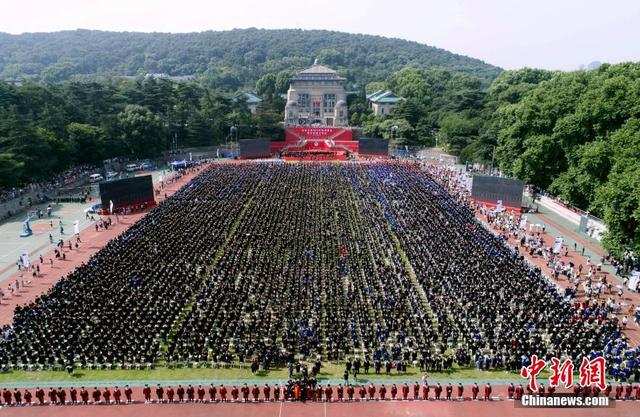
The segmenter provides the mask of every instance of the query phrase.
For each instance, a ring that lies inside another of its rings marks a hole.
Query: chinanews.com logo
[[[548,365],[547,361],[532,354],[529,366],[523,366],[520,372],[521,377],[528,379],[527,393],[520,387],[515,390],[514,395],[516,407],[564,408],[611,407],[614,403],[609,397],[611,386],[607,385],[605,377],[606,369],[606,361],[602,356],[591,359],[584,357],[579,367],[578,381],[574,382],[574,365],[572,359],[566,359],[563,363],[557,358],[553,357],[549,363],[550,375],[548,379],[548,387],[545,391],[544,385],[538,381],[538,376]],[[556,388],[563,388],[572,391],[556,393]]]

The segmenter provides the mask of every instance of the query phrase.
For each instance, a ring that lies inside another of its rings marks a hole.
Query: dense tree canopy
[[[230,31],[213,31],[180,34],[154,33],[110,32],[82,30],[48,33],[33,33],[18,35],[0,34],[0,78],[21,79],[33,77],[48,82],[56,82],[87,75],[132,76],[149,73],[164,73],[174,76],[202,75],[213,85],[234,90],[242,86],[252,86],[262,75],[307,67],[316,59],[338,70],[347,78],[350,89],[355,83],[362,87],[368,82],[382,80],[391,72],[410,65],[422,68],[439,67],[475,75],[488,83],[500,72],[499,68],[478,60],[433,47],[405,40],[318,30],[285,29],[281,30],[237,29]]]
[[[595,70],[564,73],[549,73],[531,70],[505,72],[498,77],[489,90],[493,102],[486,102],[496,111],[490,122],[498,137],[496,159],[503,171],[550,191],[566,201],[603,218],[610,229],[604,244],[616,254],[630,248],[640,252],[640,78],[640,63],[629,63],[616,65],[604,65]],[[508,88],[503,85],[505,80],[510,80]]]
[[[70,82],[48,85],[29,83],[18,86],[0,82],[0,187],[13,186],[43,179],[72,165],[89,163],[94,165],[107,158],[121,156],[134,158],[156,157],[168,149],[174,137],[180,147],[213,145],[224,141],[231,125],[242,126],[246,135],[253,135],[265,129],[259,123],[275,124],[274,120],[264,121],[252,116],[243,102],[194,82],[178,83],[162,79],[140,79],[130,81],[124,80],[100,82]]]

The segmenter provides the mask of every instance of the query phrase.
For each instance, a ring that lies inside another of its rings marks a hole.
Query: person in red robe
[[[484,399],[487,400],[487,401],[491,399],[491,395],[492,389],[490,383],[488,383],[485,385],[484,392]]]
[[[251,393],[253,397],[253,401],[256,402],[260,401],[259,400],[259,397],[260,391],[257,385],[255,383],[251,390]]]
[[[379,399],[382,400],[386,400],[386,397],[387,389],[383,383],[379,389]]]
[[[435,398],[436,400],[440,400],[441,394],[443,389],[440,383],[437,383],[434,390],[435,392]]]
[[[274,393],[273,391],[274,396],[274,400],[275,402],[279,402],[280,400],[280,388],[278,384],[275,384],[274,389]]]
[[[231,390],[232,401],[236,402],[237,400],[238,402],[239,391],[237,387],[235,386],[233,386]]]
[[[422,400],[427,400],[429,399],[429,395],[430,387],[427,382],[422,385]]]
[[[364,385],[360,385],[358,389],[359,399],[359,401],[365,401],[366,399],[367,391]]]
[[[332,401],[333,389],[330,384],[327,384],[327,385],[325,389],[325,400],[326,402],[330,402]]]
[[[199,385],[197,391],[198,402],[203,403],[204,401],[206,391],[205,390],[202,386],[203,385]]]
[[[611,393],[612,389],[612,386],[609,384],[607,384],[604,391],[604,395],[607,397],[609,397]]]
[[[111,392],[109,388],[110,387],[105,387],[105,388],[102,395],[103,395],[104,400],[105,404],[109,405],[110,404],[111,396]]]
[[[51,405],[57,404],[57,392],[55,388],[51,387],[49,390],[48,394],[49,400]]]
[[[407,383],[405,382],[402,387],[402,397],[405,402],[408,398],[409,393],[410,389]]]
[[[57,393],[57,394],[59,401],[58,401],[60,405],[65,405],[66,403],[66,391],[61,387],[59,387]]]
[[[446,398],[449,402],[450,401],[452,400],[451,395],[452,397],[453,388],[451,384],[452,383],[448,383],[446,387]]]
[[[630,400],[632,395],[633,387],[630,383],[627,383],[627,385],[625,388],[624,399],[626,400]]]
[[[44,400],[45,394],[44,390],[38,387],[37,387],[35,392],[36,398],[37,398],[40,405],[44,405]]]
[[[315,401],[321,402],[323,397],[324,390],[321,384],[318,384],[316,388],[316,392]]]
[[[101,391],[96,387],[94,387],[94,389],[92,393],[93,403],[96,404],[100,403],[101,397]]]
[[[172,386],[168,386],[166,391],[168,403],[174,403],[175,393],[175,391]]]
[[[241,389],[241,391],[244,403],[249,401],[250,388],[247,386],[246,382]]]
[[[420,387],[417,381],[416,381],[413,386],[413,398],[414,400],[418,400],[419,399]]]
[[[155,391],[158,403],[164,403],[164,388],[159,384],[157,384]]]
[[[124,392],[127,403],[131,403],[132,401],[132,389],[127,385],[125,385],[125,389]]]
[[[524,393],[524,389],[521,383],[519,386],[515,388],[515,395],[514,393],[515,400],[521,400],[522,397]]]
[[[640,385],[636,385],[635,388],[635,400],[640,400]]]
[[[477,384],[478,383],[474,383],[474,384],[472,387],[472,399],[476,401],[479,393],[479,388]]]
[[[85,389],[85,387],[81,387],[80,396],[81,399],[83,404],[86,405],[88,404],[89,400],[89,394],[88,390]]]
[[[121,404],[121,397],[122,393],[118,386],[115,386],[114,388],[113,395],[115,404],[117,405]]]
[[[178,401],[181,403],[184,401],[184,397],[185,391],[183,386],[179,385],[176,391],[176,393],[178,397]]]
[[[190,402],[194,402],[195,394],[195,390],[194,388],[190,383],[186,390],[187,398],[188,401]]]
[[[24,398],[25,402],[27,405],[31,405],[32,403],[32,395],[30,391],[26,389],[24,391]]]
[[[375,388],[373,384],[370,384],[368,388],[368,392],[369,396],[368,398],[369,400],[373,400],[375,396]]]
[[[21,406],[22,404],[22,392],[20,391],[16,388],[14,388],[13,396],[16,404],[17,406]]]
[[[337,388],[337,393],[338,401],[341,402],[343,401],[344,395],[344,389],[342,385],[340,383]]]
[[[457,395],[458,399],[463,399],[464,389],[463,385],[460,383],[458,383],[457,391]]]
[[[221,384],[220,387],[219,392],[222,403],[227,401],[227,391],[226,387]]]
[[[271,398],[271,387],[267,384],[265,384],[263,388],[263,398],[265,402],[270,402]]]
[[[391,390],[390,391],[392,400],[395,400],[397,395],[398,390],[395,384],[392,384]]]
[[[616,386],[615,393],[615,399],[618,400],[621,398],[623,391],[623,386],[619,384]]]
[[[510,383],[507,390],[508,399],[510,399],[510,400],[514,398],[515,388],[514,384],[512,383]]]
[[[353,401],[353,399],[355,391],[354,387],[352,385],[348,385],[346,391],[347,391],[347,395],[348,401]]]
[[[149,386],[148,385],[145,385],[144,389],[143,387],[143,394],[145,401],[145,403],[150,403],[151,401],[151,390]]]
[[[71,387],[70,392],[70,398],[71,404],[77,404],[77,394],[78,394],[76,389],[73,387]]]
[[[216,388],[212,383],[208,389],[209,399],[210,402],[216,402],[217,389]]]

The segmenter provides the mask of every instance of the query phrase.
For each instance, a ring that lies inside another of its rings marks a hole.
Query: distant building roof
[[[402,98],[395,95],[392,91],[388,90],[385,91],[379,90],[367,96],[368,100],[373,103],[377,103],[394,104],[402,100]]]
[[[292,81],[305,81],[324,80],[328,80],[343,81],[347,79],[339,76],[336,71],[330,68],[323,65],[318,64],[317,61],[311,67],[306,69],[299,72],[293,77]]]
[[[263,100],[254,93],[252,92],[241,92],[236,95],[237,98],[242,97],[244,98],[247,104],[258,104],[262,102]]]

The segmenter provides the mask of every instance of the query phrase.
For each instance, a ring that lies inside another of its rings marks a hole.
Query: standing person
[[[115,404],[117,405],[121,404],[121,391],[118,386],[115,386],[114,389],[113,395]]]
[[[71,387],[70,392],[70,398],[71,404],[77,404],[78,402],[78,396],[77,398],[78,393],[76,389],[73,387]]]
[[[38,399],[39,405],[44,405],[44,400],[45,394],[44,390],[38,387],[37,387],[35,392],[36,394],[36,398]]]
[[[463,383],[458,383],[458,390],[457,388],[458,399],[463,399],[464,388],[462,384]]]
[[[25,403],[30,406],[32,403],[32,395],[30,391],[26,389],[25,388],[24,395]]]
[[[446,398],[449,402],[450,401],[452,400],[452,396],[453,388],[451,384],[452,383],[448,383],[446,387]]]
[[[81,386],[80,397],[81,399],[83,404],[86,405],[89,403],[89,394],[88,390],[86,390],[84,386],[82,388]]]
[[[198,398],[198,402],[202,403],[204,402],[205,394],[205,389],[201,386],[203,385],[198,385],[197,394]]]
[[[227,391],[226,387],[221,384],[219,389],[220,399],[221,397],[221,402],[226,402],[227,400]]]
[[[169,386],[167,389],[166,393],[167,395],[167,399],[169,403],[174,403],[175,391],[172,387],[173,386]]]
[[[477,397],[479,393],[479,388],[477,384],[477,383],[474,382],[474,384],[472,387],[472,398],[473,400],[477,400]]]
[[[150,403],[151,401],[151,390],[149,386],[148,385],[145,385],[144,389],[143,387],[143,394],[145,402],[146,403]]]
[[[490,383],[488,383],[485,385],[484,392],[484,399],[487,401],[491,399],[491,395],[492,389]]]
[[[265,383],[264,387],[263,388],[263,397],[265,402],[270,402],[271,392],[271,388],[268,383]]]
[[[184,402],[184,396],[185,392],[184,388],[180,385],[179,385],[176,391],[177,397],[178,395],[178,400],[180,403]]]
[[[158,383],[155,391],[158,403],[163,403],[164,401],[164,391],[163,387],[159,384]]]
[[[131,403],[132,401],[132,389],[127,385],[125,385],[125,389],[124,392],[127,403]]]
[[[212,402],[216,402],[217,389],[216,388],[214,385],[215,384],[211,384],[208,390],[209,396],[209,401]]]
[[[94,387],[94,389],[92,393],[93,403],[94,404],[99,404],[101,399],[101,391],[96,387]]]
[[[103,394],[104,401],[106,405],[112,404],[111,403],[111,392],[109,386],[105,387],[102,396]]]
[[[422,389],[422,398],[423,400],[427,400],[429,399],[429,395],[430,387],[428,384],[428,383],[423,382]]]

